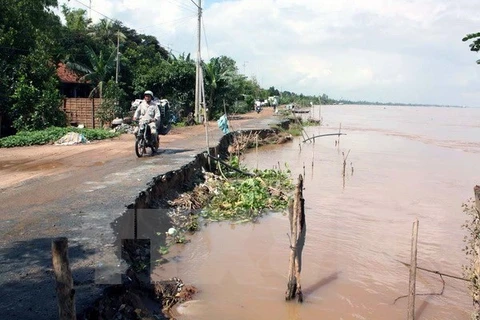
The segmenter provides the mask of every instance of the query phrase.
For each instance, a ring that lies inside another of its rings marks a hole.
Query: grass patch
[[[39,145],[51,144],[69,132],[75,132],[83,134],[87,140],[91,141],[94,140],[100,140],[107,139],[119,136],[121,134],[116,132],[111,132],[107,130],[101,129],[75,128],[76,127],[51,127],[44,130],[32,131],[20,131],[15,135],[6,137],[0,139],[0,148],[18,147],[22,146]]]
[[[176,122],[172,125],[175,127],[186,127],[187,125],[185,121],[179,121],[181,122]]]

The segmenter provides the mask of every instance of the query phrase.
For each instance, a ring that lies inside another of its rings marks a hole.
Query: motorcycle
[[[152,135],[150,126],[148,125],[149,121],[138,121],[138,130],[136,134],[135,150],[137,157],[142,157],[147,154],[146,149],[150,147],[153,155],[157,152],[158,140],[158,135]]]

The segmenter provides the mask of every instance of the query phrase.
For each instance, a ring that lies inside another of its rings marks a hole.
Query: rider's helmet
[[[148,90],[144,92],[144,97],[146,95],[150,95],[153,100],[154,95],[153,97],[153,92],[149,90]]]

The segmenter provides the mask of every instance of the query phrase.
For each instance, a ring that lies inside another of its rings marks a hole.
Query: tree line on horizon
[[[177,110],[182,110],[185,115],[194,110],[196,64],[194,59],[185,53],[174,55],[162,46],[154,36],[137,32],[117,20],[103,19],[94,24],[88,17],[86,10],[70,8],[64,4],[60,9],[66,24],[61,23],[60,17],[53,12],[53,8],[58,8],[58,0],[28,0],[16,1],[0,0],[2,7],[0,14],[0,119],[14,131],[43,129],[50,126],[66,126],[67,119],[60,107],[63,98],[57,73],[59,62],[78,74],[81,80],[90,85],[90,97],[102,97],[103,104],[97,116],[106,121],[117,116],[123,116],[129,111],[132,99],[141,98],[144,90],[152,90],[156,96],[168,99]],[[324,94],[317,97],[279,90],[274,87],[262,88],[254,77],[249,78],[239,72],[236,61],[228,56],[220,56],[201,62],[204,75],[206,100],[211,118],[220,117],[226,107],[228,113],[239,113],[251,110],[255,99],[265,100],[270,96],[278,96],[282,103],[302,103],[307,104],[311,101],[327,104],[335,101]],[[119,50],[118,73],[117,77],[117,44]]]

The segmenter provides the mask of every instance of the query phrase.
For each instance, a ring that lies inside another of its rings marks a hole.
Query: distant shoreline
[[[461,106],[439,105],[420,104],[416,104],[388,103],[370,103],[362,102],[364,103],[351,102],[347,103],[343,102],[342,103],[338,103],[330,104],[328,105],[348,105],[369,106],[378,106],[393,107],[397,106],[408,107],[428,107],[449,108],[475,108],[477,107],[465,106]]]

